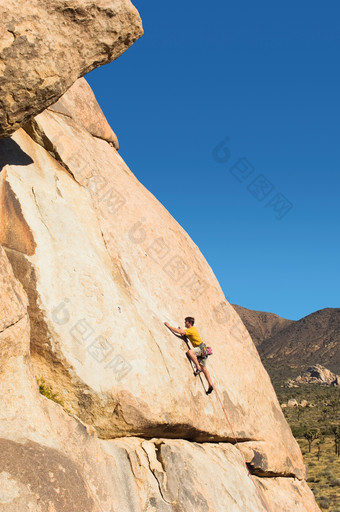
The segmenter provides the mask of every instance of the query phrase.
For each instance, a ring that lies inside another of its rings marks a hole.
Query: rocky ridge
[[[259,348],[264,341],[278,333],[290,325],[294,324],[295,322],[291,320],[285,319],[273,313],[251,310],[235,304],[232,304],[234,308],[239,315],[247,329],[254,343]]]
[[[234,305],[235,309],[244,323],[256,345],[262,360],[273,379],[277,374],[281,374],[281,379],[294,378],[299,373],[304,372],[307,366],[320,365],[330,369],[333,373],[338,374],[340,370],[340,308],[326,308],[310,314],[297,321],[286,320],[274,314],[254,311]]]

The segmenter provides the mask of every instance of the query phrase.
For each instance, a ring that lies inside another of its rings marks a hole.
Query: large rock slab
[[[1,397],[0,420],[0,508],[2,512],[80,512],[185,512],[190,509],[200,512],[227,510],[234,512],[264,512],[269,502],[271,512],[319,512],[311,492],[304,483],[291,478],[249,478],[242,456],[233,445],[224,443],[194,443],[184,440],[125,438],[114,440],[99,440],[94,429],[66,412],[63,407],[40,395],[30,360],[30,326],[26,307],[28,302],[22,287],[15,277],[4,251],[0,246],[0,294],[3,304],[2,317],[4,328],[0,333],[0,391]]]
[[[66,115],[46,111],[35,118],[30,131],[36,142],[20,129],[11,139],[18,147],[14,155],[6,140],[2,144],[3,161],[8,160],[0,176],[1,203],[0,210],[6,219],[9,211],[16,211],[15,223],[6,223],[1,238],[16,273],[28,294],[30,304],[32,361],[36,375],[44,377],[63,398],[66,407],[85,422],[93,425],[102,438],[122,436],[169,437],[205,441],[231,441],[236,436],[253,471],[259,474],[305,476],[302,456],[285,420],[271,384],[249,335],[233,308],[227,303],[212,271],[197,247],[164,208],[136,179],[116,151],[106,142],[95,137]],[[215,393],[207,398],[200,379],[194,379],[184,352],[185,345],[168,332],[163,325],[164,319],[176,325],[188,314],[196,316],[202,337],[215,348],[209,366],[228,415],[226,419]]]
[[[137,40],[143,33],[141,20],[137,11],[129,0],[9,0],[1,3],[0,12],[1,41],[0,46],[0,137],[8,136],[29,119],[56,101],[77,79],[93,69],[117,58]]]
[[[119,502],[116,498],[115,467],[111,462],[108,466],[105,462],[106,457],[95,434],[94,429],[84,424],[78,419],[67,414],[61,406],[40,395],[30,359],[30,324],[27,309],[28,300],[21,285],[14,276],[12,268],[1,245],[0,247],[0,285],[2,329],[0,333],[0,394],[1,398],[0,419],[0,511],[5,512],[80,512],[113,512],[119,510]]]
[[[306,483],[292,478],[261,478],[249,476],[240,454],[233,445],[222,443],[194,443],[183,440],[153,439],[147,441],[139,438],[125,438],[118,440],[101,442],[104,450],[119,464],[117,478],[129,488],[130,511],[151,510],[166,512],[185,512],[189,510],[200,512],[220,511],[237,512],[270,512],[320,512],[313,495]]]

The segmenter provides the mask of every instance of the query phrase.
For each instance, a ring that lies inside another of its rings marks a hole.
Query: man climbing
[[[194,348],[190,349],[186,352],[187,357],[195,364],[196,368],[194,375],[199,375],[202,371],[206,378],[210,388],[206,392],[206,394],[210,394],[213,390],[213,384],[209,373],[207,367],[207,358],[202,355],[203,342],[199,334],[197,329],[194,325],[195,319],[192,317],[186,317],[184,323],[185,321],[185,329],[172,327],[167,322],[163,323],[174,333],[182,336],[186,336],[192,344]]]

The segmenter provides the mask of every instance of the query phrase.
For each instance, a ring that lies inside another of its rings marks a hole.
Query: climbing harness
[[[202,355],[199,357],[205,358],[209,357],[208,356],[213,354],[212,349],[212,348],[207,346],[203,341],[199,346],[198,344],[198,348],[200,348],[201,352]]]

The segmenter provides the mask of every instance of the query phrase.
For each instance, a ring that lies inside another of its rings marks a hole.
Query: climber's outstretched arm
[[[177,328],[170,326],[168,322],[164,322],[164,325],[170,329],[173,333],[183,335],[181,336],[185,335],[185,330],[180,328]]]

